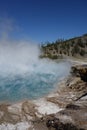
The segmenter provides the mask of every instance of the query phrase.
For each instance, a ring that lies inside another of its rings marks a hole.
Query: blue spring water
[[[69,73],[70,69],[70,65],[71,66],[69,62],[62,61],[57,63],[57,62],[46,59],[40,59],[38,58],[40,53],[37,45],[35,44],[30,44],[22,41],[20,44],[20,42],[16,43],[13,43],[9,41],[5,41],[4,43],[2,42],[0,42],[0,101],[4,101],[13,102],[28,99],[36,99],[44,96],[53,91],[55,87],[57,82],[59,82],[60,79],[66,77]]]
[[[5,76],[6,75],[0,75],[0,100],[3,101],[10,101],[10,102],[22,100],[27,99],[36,99],[44,96],[53,90],[54,90],[56,84],[61,78],[65,78],[69,73],[70,67],[70,63],[66,62],[54,63],[49,61],[49,63],[47,63],[42,66],[37,67],[39,66],[37,65],[38,66],[33,65],[34,69],[33,71],[20,74],[13,74],[11,73]],[[41,62],[44,63],[44,62],[45,61]]]

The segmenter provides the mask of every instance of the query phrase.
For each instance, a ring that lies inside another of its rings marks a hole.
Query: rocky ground
[[[71,68],[71,72],[72,74],[66,79],[62,81],[58,84],[58,89],[54,93],[49,95],[45,98],[40,99],[32,101],[25,101],[20,103],[12,104],[1,103],[0,106],[0,130],[87,130],[87,66],[86,64],[84,65],[74,66]]]

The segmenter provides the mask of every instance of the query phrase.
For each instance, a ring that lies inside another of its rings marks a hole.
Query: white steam
[[[23,100],[27,98],[30,99],[35,99],[45,95],[49,93],[49,91],[53,90],[53,86],[62,78],[63,78],[69,74],[70,66],[71,65],[67,62],[59,62],[59,63],[46,59],[39,59],[40,51],[38,44],[35,44],[28,41],[22,40],[17,41],[11,40],[9,40],[8,34],[9,30],[11,34],[12,29],[13,30],[11,22],[8,20],[7,19],[7,24],[0,24],[0,34],[3,34],[1,35],[0,44],[0,100],[3,101],[14,101]]]
[[[40,50],[37,44],[30,43],[25,41],[14,42],[10,41],[0,41],[0,100],[14,101],[23,100],[27,98],[29,99],[33,99],[41,97],[49,93],[49,91],[51,91],[53,90],[53,86],[62,78],[63,78],[69,74],[70,66],[71,65],[67,62],[59,62],[59,63],[46,59],[39,59],[40,51]]]
[[[4,41],[0,42],[0,71],[3,75],[4,73],[6,74],[10,73],[10,72],[15,74],[16,72],[16,74],[19,73],[24,73],[28,71],[32,71],[32,65],[38,61],[39,51],[38,46],[34,44],[31,44],[28,42],[21,41],[17,43],[18,42],[14,43],[13,43],[10,41],[6,42],[8,41]]]

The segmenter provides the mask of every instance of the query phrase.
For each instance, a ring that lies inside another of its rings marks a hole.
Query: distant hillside
[[[82,36],[73,38],[68,40],[64,40],[60,39],[56,41],[53,43],[51,43],[49,42],[41,46],[42,53],[41,55],[42,59],[44,57],[52,58],[50,59],[64,58],[69,56],[70,57],[78,57],[76,58],[83,57],[87,57],[87,34],[85,34]]]

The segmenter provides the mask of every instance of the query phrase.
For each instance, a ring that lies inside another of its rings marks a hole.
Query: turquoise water
[[[52,91],[53,91],[57,82],[60,82],[58,81],[62,79],[60,78],[64,78],[69,74],[70,68],[70,63],[66,62],[62,62],[58,63],[50,61],[49,62],[45,60],[44,62],[43,60],[37,64],[33,64],[32,67],[33,65],[31,72],[30,70],[24,73],[12,73],[12,72],[0,75],[0,100],[2,101],[6,101],[13,102],[22,100],[27,99],[36,99],[42,97],[46,95]]]
[[[44,96],[53,91],[57,82],[59,82],[60,79],[66,77],[69,73],[70,69],[70,65],[71,66],[69,62],[65,62],[63,61],[58,63],[54,61],[52,61],[48,59],[40,59],[38,58],[40,54],[40,49],[39,49],[37,44],[28,43],[24,41],[19,41],[16,43],[13,41],[0,41],[0,101],[4,101],[13,102],[28,99],[36,99]]]

